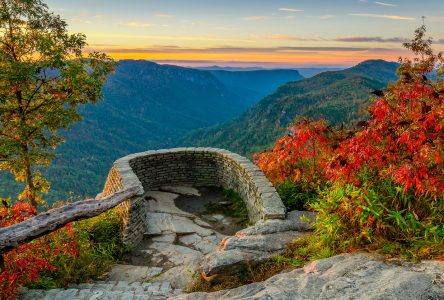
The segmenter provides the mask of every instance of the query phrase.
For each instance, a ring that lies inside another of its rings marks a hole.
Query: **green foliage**
[[[310,204],[316,199],[318,195],[318,191],[309,186],[305,183],[299,181],[297,182],[287,180],[283,183],[277,186],[276,189],[288,211],[297,210],[306,210]]]
[[[232,203],[228,205],[217,203],[209,203],[206,208],[208,213],[214,213],[219,212],[227,216],[233,217],[238,219],[239,225],[249,225],[249,218],[247,206],[243,200],[237,192],[231,189],[224,189],[223,192],[225,198]]]
[[[47,167],[54,156],[53,150],[63,141],[57,130],[67,128],[82,118],[77,110],[79,105],[98,102],[102,95],[102,86],[106,77],[113,69],[115,64],[109,57],[101,53],[90,53],[88,58],[84,58],[82,51],[86,44],[86,37],[82,34],[68,34],[67,25],[60,17],[49,12],[48,7],[40,0],[19,1],[15,0],[8,0],[0,2],[0,67],[2,71],[0,75],[0,154],[1,152],[0,169],[13,173],[17,181],[26,182],[26,187],[19,199],[28,201],[35,206],[41,199],[40,194],[48,191],[49,184],[33,166]]]
[[[44,280],[40,282],[38,287],[42,288],[53,287],[65,287],[71,283],[80,283],[100,279],[103,275],[117,260],[121,258],[126,249],[122,242],[119,234],[122,223],[120,213],[118,209],[113,209],[97,217],[76,222],[71,225],[79,246],[78,256],[74,259],[70,256],[58,254],[52,262],[55,272],[44,275]],[[48,243],[62,243],[65,237],[61,233],[57,232],[48,241]]]
[[[328,245],[336,251],[342,251],[363,246],[378,248],[379,244],[396,243],[401,247],[394,247],[395,250],[403,249],[401,253],[406,253],[409,258],[425,255],[419,249],[442,245],[444,244],[444,199],[431,197],[426,195],[416,195],[409,192],[387,180],[381,180],[376,183],[373,178],[372,181],[363,181],[361,188],[350,184],[344,185],[335,185],[322,192],[318,200],[311,207],[319,213],[315,224],[316,232],[323,245]],[[415,255],[412,249],[418,250]],[[428,251],[437,254],[436,251]],[[383,251],[387,251],[386,247]]]

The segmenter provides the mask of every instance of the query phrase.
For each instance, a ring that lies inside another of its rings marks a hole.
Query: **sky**
[[[143,59],[186,66],[222,66],[280,68],[326,66],[337,67],[347,67],[368,59],[382,59],[393,61],[409,54],[402,47],[403,42],[413,37],[414,30],[425,22],[430,36],[434,38],[436,50],[444,50],[444,0],[383,0],[379,1],[363,0],[127,0],[123,1],[105,0],[46,0],[49,8],[66,20],[72,33],[81,32],[86,34],[89,45],[87,50],[103,51],[117,59]]]

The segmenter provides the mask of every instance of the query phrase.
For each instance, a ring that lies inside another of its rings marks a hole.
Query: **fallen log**
[[[0,228],[0,255],[5,252],[15,248],[20,245],[52,232],[62,227],[71,222],[93,217],[97,216],[106,211],[116,206],[126,200],[136,195],[139,191],[139,187],[135,186],[122,191],[117,192],[105,198],[98,200],[91,199],[73,203],[62,207],[53,209],[38,215],[23,222],[10,226]]]

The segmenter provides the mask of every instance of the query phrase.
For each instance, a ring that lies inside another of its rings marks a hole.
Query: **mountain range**
[[[391,81],[397,80],[396,70],[399,64],[380,60],[370,60],[344,70],[323,72],[313,77],[296,82],[290,82],[283,85],[274,93],[265,98],[240,116],[224,124],[218,125],[211,128],[196,130],[186,136],[179,144],[183,145],[220,147],[246,155],[262,151],[273,144],[276,139],[284,134],[287,127],[298,117],[304,116],[316,119],[322,118],[334,125],[343,123],[347,126],[367,117],[364,110],[370,102],[370,92],[375,89],[383,88]]]
[[[244,71],[209,70],[209,72],[213,75],[228,88],[239,96],[244,99],[248,99],[249,103],[254,104],[261,100],[265,97],[273,93],[278,87],[287,82],[300,80],[305,78],[296,70],[276,69],[278,70],[266,70]]]

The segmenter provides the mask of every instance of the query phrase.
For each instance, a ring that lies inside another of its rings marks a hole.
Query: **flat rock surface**
[[[408,263],[397,264],[387,263],[381,256],[364,253],[354,253],[341,255],[313,262],[303,268],[279,274],[263,282],[254,283],[230,290],[225,290],[213,293],[200,293],[184,294],[171,298],[177,300],[205,300],[222,299],[226,300],[249,299],[286,299],[290,300],[325,299],[338,299],[348,300],[352,299],[405,300],[444,300],[444,261],[426,261],[418,264]]]
[[[276,255],[284,252],[289,243],[310,233],[311,228],[310,221],[314,219],[315,215],[309,212],[294,211],[289,213],[287,220],[272,220],[260,221],[254,225],[237,232],[234,236],[230,236],[224,239],[218,249],[206,255],[199,269],[203,277],[209,280],[216,281],[223,281],[226,276],[232,275],[248,265],[259,263],[271,258]]]
[[[164,270],[160,267],[135,266],[133,265],[121,265],[119,264],[114,266],[112,270],[108,276],[110,281],[125,281],[130,283],[147,281],[153,277],[159,275]]]
[[[155,191],[149,191],[144,194],[145,201],[146,199],[145,205],[145,209],[149,212],[156,213],[163,213],[172,214],[180,216],[192,217],[193,215],[180,209],[176,207],[175,203],[175,199],[179,197],[179,195],[174,193]]]
[[[200,191],[197,188],[189,186],[162,186],[159,190],[167,192],[169,192],[180,195],[191,196],[195,196],[200,197],[201,195]]]
[[[122,280],[130,282],[135,280],[155,282],[169,282],[174,289],[184,289],[191,285],[196,275],[197,270],[205,255],[216,250],[225,236],[217,231],[213,225],[201,219],[199,214],[205,209],[205,204],[212,202],[225,200],[221,192],[212,188],[197,188],[183,186],[162,186],[159,191],[149,191],[144,194],[145,201],[144,205],[146,220],[145,239],[124,259],[125,265],[116,265],[109,274],[109,280]],[[226,218],[222,215],[217,215],[217,222],[226,223]],[[182,203],[179,208],[178,203]],[[185,207],[186,211],[181,208]]]

